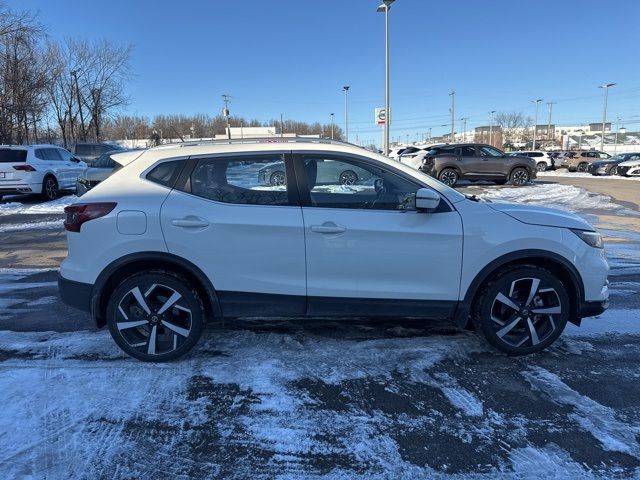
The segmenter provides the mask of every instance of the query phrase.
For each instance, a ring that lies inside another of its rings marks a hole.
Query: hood
[[[618,165],[621,166],[625,167],[630,166],[635,166],[640,165],[640,160],[628,160],[623,162],[622,162]]]
[[[501,212],[523,223],[535,225],[586,230],[594,231],[595,229],[590,224],[574,214],[551,208],[538,206],[509,203],[489,203],[490,208]]]

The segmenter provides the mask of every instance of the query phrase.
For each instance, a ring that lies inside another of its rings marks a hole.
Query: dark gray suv
[[[454,186],[460,179],[471,180],[489,180],[501,185],[509,181],[516,186],[526,185],[530,180],[536,178],[536,163],[532,158],[521,156],[508,156],[497,148],[484,144],[447,144],[432,147],[425,156],[420,170],[438,179],[449,186]]]

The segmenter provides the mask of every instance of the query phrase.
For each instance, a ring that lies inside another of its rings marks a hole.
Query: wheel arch
[[[106,311],[109,298],[109,292],[113,291],[123,280],[136,273],[146,270],[165,270],[181,275],[189,281],[199,294],[204,304],[206,316],[222,317],[222,311],[218,297],[212,283],[202,271],[194,264],[178,256],[163,252],[138,252],[117,259],[102,270],[94,284],[91,300],[91,313],[98,327],[106,326]]]
[[[484,283],[506,268],[518,266],[541,267],[555,274],[567,288],[570,300],[570,317],[569,321],[577,325],[580,325],[580,307],[585,296],[583,282],[579,273],[569,260],[555,253],[543,250],[528,249],[510,253],[497,258],[485,266],[474,278],[467,289],[464,298],[459,304],[454,320],[457,325],[464,328],[469,326],[471,309],[478,296],[480,288]]]
[[[530,166],[520,163],[519,163],[512,166],[511,167],[507,175],[507,178],[511,178],[513,171],[519,168],[525,169],[528,172],[526,173],[530,173]],[[537,165],[538,161],[537,163],[536,161],[536,167]]]
[[[459,166],[453,163],[446,163],[440,166],[439,166],[436,172],[436,178],[440,177],[439,176],[444,170],[449,169],[455,170],[459,177],[460,179],[463,175]]]

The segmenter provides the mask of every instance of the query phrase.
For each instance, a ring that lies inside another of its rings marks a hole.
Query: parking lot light
[[[536,146],[536,140],[537,124],[538,114],[539,104],[544,100],[540,98],[539,99],[533,100],[532,101],[536,106],[535,110],[535,114],[533,130],[533,141],[532,150],[534,150],[535,152]]]
[[[602,121],[601,144],[601,151],[604,151],[604,143],[606,123],[607,108],[608,98],[608,89],[611,87],[616,85],[616,83],[609,83],[598,86],[599,88],[603,88],[605,92],[604,99],[603,117]]]
[[[396,0],[384,0],[383,4],[379,5],[376,12],[385,14],[385,121],[383,127],[383,155],[387,156],[389,153],[390,112],[389,77],[389,30],[388,15],[391,4]]]

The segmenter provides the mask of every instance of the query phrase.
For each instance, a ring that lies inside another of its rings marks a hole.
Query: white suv
[[[531,158],[536,162],[537,171],[542,172],[551,169],[555,167],[555,162],[553,158],[549,156],[549,152],[539,151],[519,151],[515,152],[510,152],[509,155],[512,156],[523,156]]]
[[[116,343],[129,355],[148,362],[177,358],[195,346],[207,320],[248,316],[276,317],[335,316],[388,316],[450,319],[463,328],[473,324],[495,347],[510,354],[534,353],[550,345],[561,333],[567,321],[579,324],[581,318],[601,313],[608,305],[608,267],[600,236],[588,223],[572,214],[540,207],[488,202],[466,196],[412,168],[356,146],[330,141],[273,140],[263,141],[231,141],[161,146],[146,151],[117,154],[112,157],[123,166],[66,210],[69,253],[61,265],[59,283],[61,297],[67,304],[89,311],[99,326],[107,325]],[[335,180],[318,181],[322,163],[340,162],[370,172],[368,177],[348,186]],[[284,164],[285,179],[279,186],[258,177],[262,168],[275,163]]]
[[[41,194],[46,200],[52,200],[56,198],[60,190],[74,189],[77,177],[83,172],[87,165],[75,157],[65,149],[52,145],[7,146],[2,145],[0,149],[0,200],[3,195],[16,194]]]

